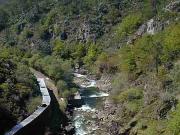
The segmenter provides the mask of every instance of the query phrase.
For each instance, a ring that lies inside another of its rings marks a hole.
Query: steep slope
[[[40,104],[40,98],[38,98],[38,89],[36,81],[34,77],[30,72],[27,66],[18,63],[18,64],[7,58],[4,58],[0,56],[0,94],[1,92],[0,99],[0,126],[0,133],[2,134],[13,126],[18,122],[24,119],[25,118],[35,110],[36,106]],[[33,100],[32,102],[30,101]]]
[[[2,55],[14,62],[23,63],[40,71],[55,81],[59,93],[59,97],[64,97],[68,99],[71,96],[77,91],[77,87],[72,83],[72,73],[74,68],[86,68],[98,78],[102,78],[107,76],[110,85],[106,90],[111,94],[105,105],[98,114],[99,122],[104,132],[114,135],[121,134],[136,135],[164,135],[179,134],[179,88],[179,77],[180,41],[179,1],[163,0],[99,0],[38,0],[40,1],[32,0],[25,1],[19,0],[9,0],[11,1],[0,6],[0,44],[4,47]],[[23,76],[20,70],[17,75]],[[9,99],[5,97],[3,101]],[[6,73],[2,72],[2,76]]]

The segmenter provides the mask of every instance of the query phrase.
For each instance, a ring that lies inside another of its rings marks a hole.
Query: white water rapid
[[[80,88],[81,97],[84,99],[84,105],[80,106],[82,107],[76,108],[74,109],[74,113],[73,120],[75,128],[75,135],[95,135],[94,132],[98,127],[95,125],[95,121],[92,117],[93,114],[94,116],[97,110],[98,112],[97,105],[102,103],[102,99],[103,97],[107,97],[109,94],[103,92],[96,89],[96,80],[88,79],[89,78],[85,75],[80,74],[76,73],[74,73],[75,79],[81,79],[86,80],[79,84]],[[93,89],[92,91],[90,90]]]

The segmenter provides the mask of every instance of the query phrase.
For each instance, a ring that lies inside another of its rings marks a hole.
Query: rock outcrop
[[[113,76],[105,74],[101,76],[100,80],[97,80],[97,84],[96,84],[99,89],[105,92],[110,92],[111,88],[112,89],[111,85],[111,81],[112,77]]]
[[[131,36],[129,36],[129,38],[127,42],[127,44],[131,44],[137,39],[143,35],[146,34],[153,35],[158,32],[164,29],[165,26],[168,25],[168,22],[162,22],[157,19],[152,18],[152,19],[149,20],[145,23],[141,25],[135,33]]]
[[[178,1],[175,1],[166,6],[165,10],[167,11],[174,12],[180,12],[180,0],[176,0]]]

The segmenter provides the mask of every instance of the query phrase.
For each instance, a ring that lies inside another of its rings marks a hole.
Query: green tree
[[[167,28],[164,32],[164,36],[163,37],[164,41],[163,52],[162,61],[166,62],[177,58],[180,57],[180,37],[179,39],[180,35],[180,23],[172,25],[171,26]]]
[[[73,50],[68,44],[64,44],[66,43],[58,39],[56,39],[53,43],[53,55],[58,56],[60,57],[58,58],[69,59],[71,56],[71,51]]]
[[[98,47],[96,46],[98,45],[92,44],[90,45],[89,46],[86,56],[84,58],[84,62],[85,64],[90,66],[91,65],[93,64],[93,61],[94,63],[98,55],[99,51]]]
[[[128,36],[132,34],[139,26],[142,22],[142,15],[141,13],[137,13],[135,14],[131,14],[125,17],[122,21],[118,26],[116,32],[116,37],[114,38],[122,39],[126,36]]]
[[[59,80],[56,85],[58,89],[60,96],[64,91],[68,90],[68,86],[66,82],[62,80]]]
[[[79,66],[82,66],[83,57],[86,55],[86,50],[85,45],[84,45],[80,43],[76,45],[73,50],[75,52],[72,52],[72,56],[75,62],[79,64]]]

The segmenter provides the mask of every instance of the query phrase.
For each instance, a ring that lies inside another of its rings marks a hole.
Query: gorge
[[[40,135],[180,135],[180,129],[180,46],[180,0],[69,0],[0,0],[0,135],[4,134],[11,130],[14,126],[19,124],[18,128],[28,130],[25,135],[31,134]],[[46,87],[40,88],[37,78],[43,78],[47,86],[51,102],[50,103],[42,102],[48,94],[40,91]],[[22,122],[28,120],[29,117],[33,119],[31,124],[25,124]],[[33,114],[39,114],[36,118]],[[43,108],[41,112],[38,108]],[[31,125],[29,129],[27,125]]]

